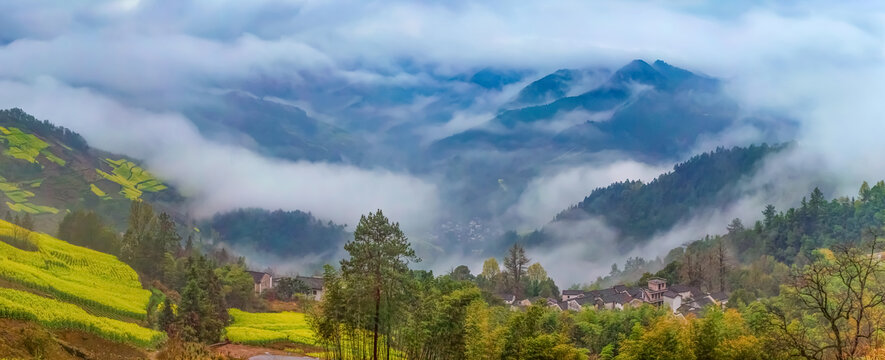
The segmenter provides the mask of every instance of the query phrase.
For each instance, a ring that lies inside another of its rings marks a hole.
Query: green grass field
[[[38,251],[25,251],[0,241],[0,278],[36,290],[50,294],[62,300],[112,314],[140,320],[146,318],[146,309],[151,293],[141,287],[138,276],[134,270],[111,255],[73,245],[44,234],[34,232],[29,234],[29,240],[37,245]],[[14,235],[14,225],[0,219],[0,238]]]
[[[261,345],[275,342],[288,341],[295,343],[315,345],[315,335],[308,325],[305,314],[292,312],[270,313],[250,313],[235,309],[230,309],[229,313],[232,320],[231,324],[226,330],[226,335],[231,342],[254,345]]]
[[[154,348],[166,338],[164,333],[142,327],[134,324],[92,315],[75,305],[17,290],[0,288],[0,317],[32,321],[36,322],[48,328],[57,329],[68,329],[79,330],[91,333],[112,341],[128,343],[147,348]]]
[[[120,193],[127,198],[134,200],[140,199],[143,192],[156,192],[161,191],[167,188],[163,183],[147,171],[130,161],[123,159],[116,160],[106,159],[103,161],[112,168],[112,172],[108,173],[96,168],[97,173],[111,181],[121,185],[122,189]]]
[[[48,160],[62,166],[66,164],[64,160],[53,154],[49,149],[50,145],[32,134],[25,133],[17,128],[11,127],[8,128],[0,127],[0,138],[7,144],[8,148],[3,153],[14,158],[24,160],[33,163],[38,163],[37,159],[39,155],[42,155]]]
[[[36,196],[33,192],[26,190],[20,188],[17,184],[8,182],[4,177],[0,176],[0,191],[12,202],[6,202],[7,206],[12,210],[18,212],[26,212],[32,214],[38,214],[49,213],[53,214],[58,213],[58,209],[48,206],[37,205],[29,202],[30,198]],[[42,182],[42,178],[24,183],[30,187],[39,187]]]

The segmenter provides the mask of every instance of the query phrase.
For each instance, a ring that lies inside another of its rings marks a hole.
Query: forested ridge
[[[628,180],[614,183],[606,187],[596,189],[575,206],[557,215],[554,221],[565,221],[582,218],[587,215],[603,217],[607,223],[620,231],[628,241],[635,242],[640,239],[649,237],[658,231],[670,228],[691,210],[725,203],[739,195],[734,188],[739,178],[751,176],[766,156],[784,149],[787,145],[770,146],[765,144],[746,147],[718,148],[714,151],[701,154],[674,166],[672,171],[659,176],[647,184],[637,180]]]
[[[315,218],[310,212],[277,210],[273,211],[251,208],[249,209],[239,209],[217,214],[207,221],[201,224],[200,228],[211,229],[220,241],[233,245],[253,247],[259,250],[284,256],[297,256],[307,254],[321,254],[336,250],[346,241],[349,235],[345,225],[339,225],[329,221],[324,221]]]

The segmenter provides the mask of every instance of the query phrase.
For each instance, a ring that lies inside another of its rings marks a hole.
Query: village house
[[[306,285],[307,289],[307,295],[313,297],[313,299],[318,301],[321,300],[324,292],[324,279],[321,277],[315,277],[297,276],[296,279],[302,281]]]
[[[584,291],[582,290],[563,290],[561,293],[561,301],[567,301],[584,295]]]
[[[665,279],[653,278],[648,280],[645,287],[628,287],[624,285],[617,285],[610,288],[589,291],[567,290],[562,292],[561,301],[557,302],[548,302],[549,306],[564,310],[578,311],[584,307],[590,306],[596,309],[621,310],[628,307],[636,307],[646,304],[669,308],[675,314],[679,316],[689,313],[697,313],[708,305],[725,306],[728,301],[727,294],[720,292],[712,294],[703,292],[696,287],[681,285],[674,285],[669,288]]]
[[[257,295],[264,291],[272,288],[274,284],[272,275],[264,272],[248,271],[251,275],[253,279],[254,291]]]

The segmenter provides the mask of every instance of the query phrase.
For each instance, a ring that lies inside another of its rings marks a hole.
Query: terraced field
[[[232,323],[226,330],[226,336],[231,342],[252,345],[262,345],[275,342],[288,341],[310,345],[315,345],[315,335],[308,325],[305,314],[292,312],[270,313],[250,313],[235,309],[230,309],[229,313],[232,319]]]
[[[112,314],[140,320],[146,318],[146,309],[151,293],[142,288],[137,275],[134,270],[113,256],[70,244],[41,233],[30,233],[27,239],[36,245],[37,251],[22,250],[3,242],[3,238],[15,236],[15,226],[5,221],[0,220],[0,278],[40,292],[47,293],[61,300]]]
[[[35,205],[28,200],[36,195],[32,192],[21,188],[17,184],[9,182],[4,177],[0,176],[0,191],[12,201],[5,204],[12,210],[18,212],[26,212],[32,214],[38,214],[49,213],[54,214],[58,213],[58,209],[49,206]],[[39,187],[42,182],[42,178],[22,184],[32,188]]]
[[[78,306],[18,290],[0,288],[0,317],[32,321],[52,329],[68,329],[79,330],[92,333],[112,341],[128,343],[147,348],[154,348],[166,338],[164,333],[142,327],[135,324],[120,321],[91,315]]]
[[[65,165],[66,161],[53,154],[49,149],[50,145],[32,134],[26,133],[15,127],[0,127],[0,138],[7,144],[8,149],[4,151],[6,155],[33,163],[38,163],[37,159],[41,154],[46,159],[61,166]]]
[[[123,189],[119,192],[124,196],[132,200],[138,200],[144,192],[156,192],[168,189],[162,182],[147,171],[130,161],[123,159],[116,160],[106,159],[103,161],[112,168],[112,172],[108,173],[96,168],[97,173],[107,179],[120,185]]]

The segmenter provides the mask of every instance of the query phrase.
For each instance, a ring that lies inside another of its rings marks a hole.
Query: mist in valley
[[[787,3],[697,4],[630,1],[617,3],[528,1],[514,8],[502,1],[437,3],[388,1],[372,4],[351,1],[214,3],[183,4],[155,1],[108,1],[65,4],[65,8],[42,13],[37,2],[0,5],[0,108],[18,107],[38,117],[77,131],[93,146],[144,160],[145,167],[186,195],[188,215],[200,219],[238,208],[301,210],[352,228],[362,215],[379,208],[401,224],[425,261],[419,265],[442,273],[464,263],[478,273],[484,258],[503,256],[502,236],[510,230],[522,235],[545,227],[553,240],[526,249],[531,260],[541,262],[562,289],[607,274],[612,264],[638,255],[650,261],[707,234],[720,234],[734,217],[753,225],[767,203],[783,209],[796,205],[817,186],[829,197],[854,196],[862,181],[885,180],[885,163],[877,158],[885,149],[879,135],[884,132],[885,36],[882,8],[871,4]],[[555,216],[601,187],[624,180],[650,181],[695,155],[720,148],[765,143],[793,144],[765,158],[755,171],[737,179],[733,200],[683,213],[680,221],[627,249],[618,245],[622,235],[601,217],[551,223]],[[593,148],[603,137],[581,132],[588,150],[573,148],[567,137],[589,122],[603,124],[639,99],[649,85],[629,80],[628,98],[604,110],[567,109],[539,121],[511,124],[504,111],[544,104],[604,87],[610,76],[637,58],[652,64],[656,59],[719,82],[722,92],[686,91],[672,97],[703,110],[694,117],[729,120],[715,130],[676,140],[664,151],[651,151],[648,144]],[[233,251],[247,256],[253,267],[307,273],[342,256],[340,249],[299,258],[273,256],[242,245],[230,245]],[[561,68],[585,75],[565,80],[560,95],[539,94],[535,103],[515,105],[522,89]],[[245,111],[237,115],[224,106],[234,103]],[[224,26],[209,19],[226,18]],[[726,115],[706,111],[722,108]]]

